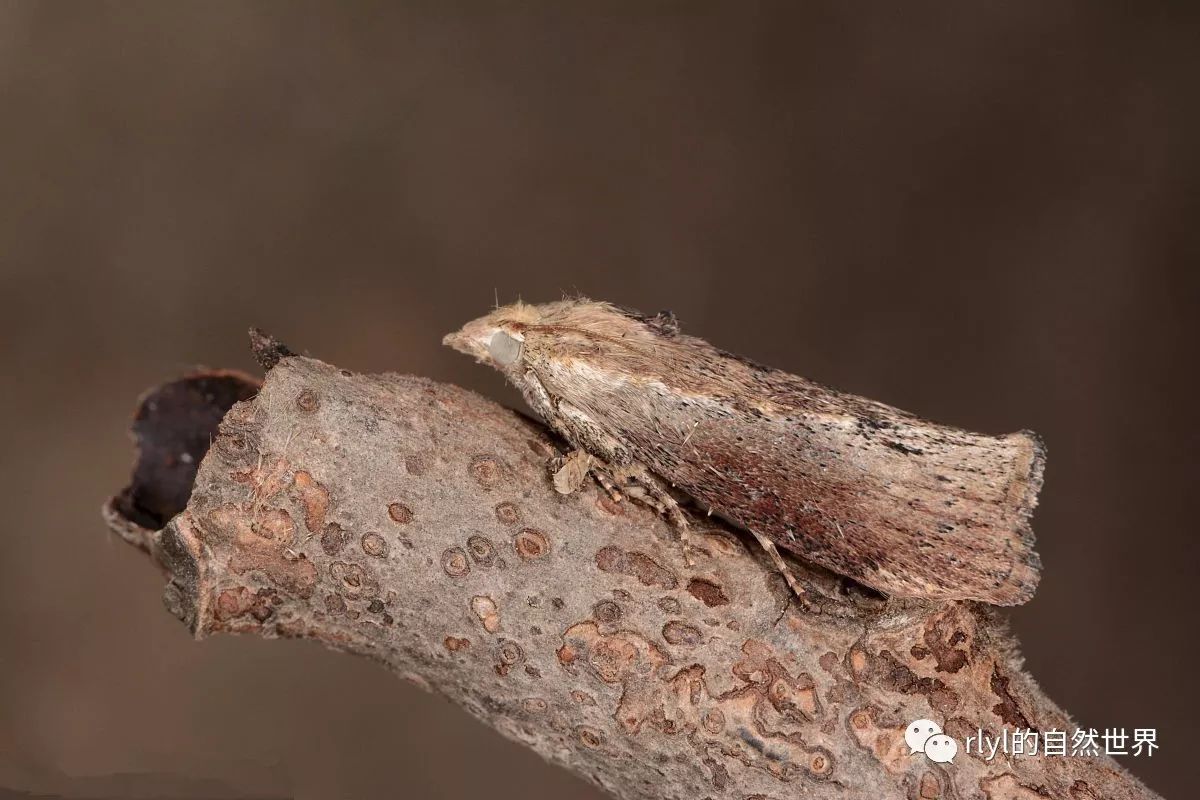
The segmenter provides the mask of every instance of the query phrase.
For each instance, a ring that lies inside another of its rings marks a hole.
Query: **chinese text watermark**
[[[991,735],[978,728],[976,735],[966,737],[961,748],[963,752],[991,761],[999,755],[1057,757],[1118,756],[1151,757],[1158,746],[1156,728],[1107,728],[1102,731],[1093,728],[1077,729],[1070,733],[1056,728],[1040,731],[1019,728],[1012,731],[1003,728],[999,735]],[[905,741],[910,749],[910,754],[923,753],[931,760],[940,763],[951,763],[960,750],[958,741],[945,734],[939,724],[931,720],[921,719],[910,723],[905,730]]]

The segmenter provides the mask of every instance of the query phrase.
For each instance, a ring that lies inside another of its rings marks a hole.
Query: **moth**
[[[779,553],[780,549],[891,596],[1015,605],[1029,600],[1037,585],[1040,567],[1029,522],[1043,478],[1044,449],[1037,435],[1024,431],[996,437],[938,424],[879,402],[845,393],[723,351],[698,338],[682,334],[670,313],[648,316],[608,303],[574,299],[537,305],[519,303],[498,308],[444,338],[445,343],[503,372],[520,390],[532,409],[576,450],[560,460],[553,481],[559,491],[570,492],[590,473],[615,497],[627,495],[659,510],[677,526],[686,546],[688,522],[675,494],[747,531],[761,543],[797,593],[802,593]]]

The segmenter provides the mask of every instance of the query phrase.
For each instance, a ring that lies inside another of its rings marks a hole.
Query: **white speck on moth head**
[[[501,367],[508,367],[521,358],[523,347],[523,342],[501,330],[497,330],[488,341],[487,349],[493,360]]]

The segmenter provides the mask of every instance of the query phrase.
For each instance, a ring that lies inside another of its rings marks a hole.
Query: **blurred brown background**
[[[1051,458],[1036,527],[1047,573],[1035,601],[1011,614],[1033,675],[1084,727],[1157,727],[1160,751],[1123,761],[1160,793],[1184,797],[1195,776],[1197,613],[1195,284],[1198,42],[1194,6],[1021,2],[843,4],[835,1],[784,5],[595,2],[590,4],[0,3],[0,243],[4,528],[0,541],[0,787],[69,797],[596,798],[594,790],[371,664],[306,643],[217,638],[196,645],[160,605],[161,576],[103,529],[97,508],[129,475],[128,419],[139,391],[197,364],[251,368],[244,331],[252,323],[348,369],[421,373],[519,403],[498,376],[439,346],[440,335],[501,301],[584,293],[652,311],[674,308],[685,328],[735,352],[950,423],[997,433],[1030,426],[1046,436]]]

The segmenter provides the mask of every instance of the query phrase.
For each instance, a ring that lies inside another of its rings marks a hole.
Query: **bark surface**
[[[696,519],[690,568],[670,527],[644,507],[614,502],[590,483],[568,497],[555,492],[545,466],[558,447],[540,425],[465,390],[403,375],[357,375],[284,351],[269,351],[271,369],[263,385],[236,373],[205,373],[164,385],[144,398],[133,428],[141,451],[133,482],[104,509],[111,528],[151,555],[167,574],[166,605],[199,637],[220,633],[315,638],[333,647],[376,659],[406,679],[452,700],[500,732],[621,798],[858,798],[1119,799],[1157,797],[1107,757],[957,756],[951,764],[937,764],[905,745],[905,727],[915,719],[933,719],[962,746],[968,736],[1036,729],[1074,731],[1074,724],[1021,669],[1015,642],[993,611],[976,603],[889,601],[821,570],[794,567],[814,601],[802,607],[754,546],[716,520]]]

